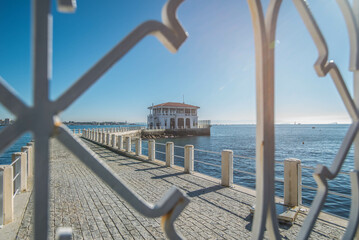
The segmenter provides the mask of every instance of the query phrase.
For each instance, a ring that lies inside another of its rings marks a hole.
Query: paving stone
[[[191,199],[190,203],[175,222],[175,227],[186,239],[251,239],[252,218],[248,210],[255,201],[254,197],[246,193],[230,188],[221,187],[215,182],[189,174],[184,174],[172,168],[168,168],[148,162],[143,162],[119,155],[104,148],[84,140],[87,145],[113,169],[126,184],[145,200],[151,203],[155,203],[174,185],[184,191]],[[74,239],[166,239],[160,225],[160,219],[150,219],[143,216],[134,209],[104,183],[80,161],[55,140],[51,142],[50,177],[50,210],[49,239],[53,239],[57,227],[73,227]],[[344,229],[331,223],[318,220],[310,237],[312,239],[338,239],[343,235]],[[25,239],[32,236],[33,226],[33,197],[31,197],[18,232],[17,239]],[[298,220],[291,226],[280,226],[280,232],[283,238],[294,240],[306,215],[298,214]]]

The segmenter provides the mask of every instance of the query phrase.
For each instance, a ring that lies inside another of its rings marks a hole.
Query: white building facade
[[[200,107],[182,103],[170,102],[154,105],[147,108],[151,111],[147,119],[147,124],[148,128],[153,129],[181,129],[198,128],[198,120],[197,111]]]

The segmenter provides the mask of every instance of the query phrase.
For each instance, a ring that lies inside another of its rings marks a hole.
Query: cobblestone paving
[[[248,194],[228,188],[224,188],[213,182],[202,178],[180,172],[174,169],[136,160],[119,155],[92,143],[86,142],[90,148],[94,151],[112,167],[124,181],[142,197],[149,202],[157,202],[165,192],[174,184],[187,193],[191,199],[190,203],[175,223],[176,228],[188,239],[249,239],[252,219],[249,212],[249,208],[254,202],[254,198]],[[72,227],[74,234],[74,239],[164,239],[165,237],[160,227],[160,219],[148,219],[140,215],[110,189],[77,159],[57,142],[53,140],[51,151],[51,173],[50,224],[49,237],[53,240],[57,227],[68,226]],[[326,222],[318,222],[311,235],[311,239],[339,239],[343,233],[343,229]],[[33,198],[31,198],[27,208],[16,239],[29,239],[32,233]],[[284,239],[294,239],[304,217],[301,213],[293,226],[280,225],[281,233]]]

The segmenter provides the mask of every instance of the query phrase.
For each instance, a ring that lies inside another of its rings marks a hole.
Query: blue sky
[[[178,17],[189,36],[176,54],[172,54],[153,36],[146,37],[71,106],[59,116],[65,121],[71,120],[84,121],[90,120],[103,121],[107,120],[144,122],[148,113],[147,106],[170,101],[182,102],[183,94],[186,103],[200,106],[199,118],[228,123],[255,123],[255,75],[253,34],[251,20],[247,2],[243,0],[187,0],[179,8]],[[115,0],[98,1],[90,0],[77,0],[77,12],[72,14],[57,13],[54,0],[52,10],[54,15],[53,72],[51,83],[51,98],[55,99],[99,59],[134,28],[142,22],[151,19],[160,20],[162,6],[167,1],[161,0],[146,1],[142,0],[121,1]],[[350,119],[330,77],[319,78],[312,67],[317,57],[317,50],[292,2],[284,0],[280,12],[276,40],[276,123],[329,123],[333,122],[348,123]],[[10,84],[27,104],[32,105],[30,14],[30,1],[0,1],[0,76]],[[330,58],[338,64],[350,91],[352,91],[352,73],[348,72],[349,56],[349,40],[344,20],[334,0],[309,0],[312,11],[329,45]],[[13,116],[0,105],[0,119]],[[264,5],[269,1],[263,1]]]

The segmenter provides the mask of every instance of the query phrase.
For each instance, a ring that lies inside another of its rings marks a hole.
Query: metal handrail
[[[176,157],[184,159],[184,157],[178,155],[174,155],[174,157]]]

